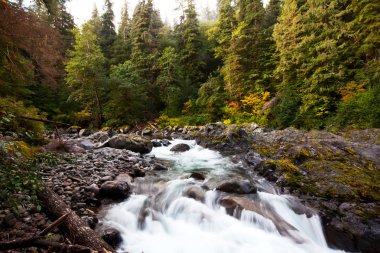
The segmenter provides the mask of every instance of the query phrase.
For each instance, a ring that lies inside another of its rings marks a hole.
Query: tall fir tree
[[[107,60],[111,58],[112,56],[112,47],[116,38],[115,26],[113,22],[114,18],[114,13],[112,9],[112,4],[111,0],[105,0],[104,7],[105,11],[101,17],[101,24],[99,34],[99,42],[102,49],[103,53]]]
[[[125,2],[121,12],[121,21],[119,25],[118,32],[114,44],[112,48],[112,59],[110,60],[112,65],[116,65],[124,62],[130,59],[131,55],[131,44],[130,37],[131,21],[129,17],[128,8],[128,3],[126,0]]]
[[[261,78],[260,69],[260,64],[259,60],[263,49],[263,21],[265,12],[262,2],[259,0],[241,0],[237,2],[235,13],[237,24],[231,35],[231,42],[229,46],[227,56],[225,60],[225,64],[222,70],[223,75],[225,79],[225,88],[231,98],[239,100],[246,94],[247,94],[255,89],[255,82]]]
[[[204,63],[201,58],[200,50],[202,47],[202,43],[200,37],[200,28],[196,10],[193,0],[186,0],[184,8],[182,21],[175,27],[175,31],[178,43],[177,47],[179,52],[180,60],[183,69],[184,77],[182,91],[183,99],[182,97],[182,102],[184,102],[191,98],[195,97],[199,88],[200,84],[204,79],[201,69]]]

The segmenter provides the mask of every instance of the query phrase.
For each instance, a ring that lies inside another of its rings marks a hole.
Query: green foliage
[[[165,103],[165,113],[170,116],[177,116],[180,112],[180,107],[183,102],[181,90],[181,82],[180,84],[181,76],[181,72],[179,56],[175,51],[174,47],[166,47],[161,56],[158,60],[158,66],[160,70],[160,74],[157,78],[157,87],[158,85],[161,100]]]
[[[8,142],[0,141],[0,174],[2,175],[0,178],[0,201],[8,206],[15,207],[18,203],[17,194],[21,193],[29,195],[34,203],[37,203],[36,192],[43,186],[39,175],[39,171],[36,158],[34,160],[34,155],[35,151],[23,142]]]
[[[36,121],[28,120],[19,117],[27,117],[34,118],[45,119],[45,115],[41,115],[38,110],[34,107],[29,107],[25,106],[23,102],[10,98],[0,98],[0,132],[4,133],[9,132],[16,133],[19,137],[24,138],[29,141],[36,140],[42,138],[45,129],[43,123]]]
[[[380,86],[376,86],[364,91],[356,94],[345,101],[342,101],[339,105],[336,116],[333,121],[338,127],[343,128],[350,126],[356,128],[380,128],[380,107],[378,106],[380,103]]]
[[[297,126],[298,114],[298,109],[300,105],[301,101],[300,95],[294,90],[290,89],[286,89],[283,93],[278,104],[274,107],[270,113],[269,117],[270,121],[269,122],[271,126],[282,129],[291,126]]]
[[[111,68],[110,83],[111,87],[108,101],[105,107],[105,115],[108,126],[118,126],[127,124],[132,125],[142,120],[146,116],[148,108],[148,98],[146,92],[146,79],[141,76],[136,65],[131,61],[126,61],[125,63],[114,66]]]
[[[101,24],[99,34],[99,44],[106,59],[110,59],[112,55],[112,47],[115,41],[116,37],[115,26],[113,22],[114,16],[114,14],[112,8],[112,4],[110,0],[105,0],[104,6],[105,10],[104,14],[101,17]]]
[[[86,111],[91,112],[94,126],[97,127],[101,126],[102,120],[102,111],[105,77],[105,59],[99,46],[97,37],[95,33],[95,26],[91,23],[85,23],[83,26],[81,31],[77,30],[75,32],[75,45],[74,50],[69,51],[70,59],[66,64],[66,70],[67,72],[66,81],[74,91],[70,94],[70,99],[79,102],[83,110]]]
[[[207,82],[203,83],[200,88],[198,92],[198,99],[196,100],[196,104],[200,113],[205,117],[206,122],[216,122],[222,118],[222,109],[224,105],[224,101],[226,100],[226,95],[223,89],[223,79],[218,75],[216,76],[210,76]]]

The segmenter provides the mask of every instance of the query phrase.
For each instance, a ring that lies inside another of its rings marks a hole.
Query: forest
[[[139,0],[132,11],[131,1],[125,0],[120,22],[115,23],[114,0],[103,0],[101,9],[93,6],[91,18],[78,27],[69,9],[70,0],[0,0],[0,251],[32,247],[48,250],[43,252],[157,252],[180,252],[173,245],[188,252],[233,252],[249,247],[245,252],[260,251],[260,244],[264,242],[266,252],[295,252],[333,252],[337,249],[367,253],[379,252],[380,232],[379,214],[380,206],[380,2],[376,0],[268,0],[218,0],[216,10],[200,9],[195,0],[176,0],[178,19],[164,22],[154,0]],[[111,240],[105,229],[111,205],[128,201],[137,213],[118,215],[132,220],[116,221],[115,225],[136,224],[135,230],[111,226]],[[175,216],[182,211],[188,222],[198,212],[201,221],[181,229],[167,229],[168,222],[162,222],[162,228],[154,228],[178,199],[186,205],[173,208]],[[257,234],[244,229],[237,234],[243,218],[261,227],[265,219],[272,223]],[[129,251],[131,239],[138,246],[143,239],[134,236],[146,231],[149,239],[141,248]],[[165,245],[160,235],[153,241],[150,231],[175,234]],[[222,233],[213,251],[208,250],[220,231],[232,228],[231,236]],[[183,247],[188,243],[198,246],[200,242],[205,243],[204,251]],[[293,225],[287,214],[300,219],[300,227]],[[312,238],[304,228],[313,230],[317,238]],[[286,208],[276,212],[277,201]],[[204,234],[203,228],[218,228]],[[186,232],[183,241],[176,235]],[[190,233],[188,227],[201,229]]]
[[[265,126],[282,129],[291,126],[304,129],[372,128],[380,126],[379,44],[380,4],[373,0],[336,0],[332,1],[300,0],[270,0],[266,7],[261,0],[218,0],[217,15],[200,21],[193,0],[178,1],[179,20],[173,25],[163,22],[152,0],[139,1],[133,13],[128,13],[128,2],[123,6],[121,21],[116,32],[112,0],[105,0],[102,14],[94,7],[91,19],[80,27],[76,27],[70,13],[66,9],[64,1],[37,1],[27,8],[22,3],[2,2],[0,12],[0,49],[1,53],[0,82],[0,129],[16,130],[25,135],[38,134],[42,129],[42,124],[23,120],[19,117],[30,117],[46,119],[92,128],[130,126],[152,122],[156,122],[163,126],[174,125],[200,125],[211,122],[221,121],[226,124],[252,122]]]

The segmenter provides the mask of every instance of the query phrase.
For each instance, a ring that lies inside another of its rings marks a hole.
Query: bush
[[[12,132],[25,139],[31,141],[36,140],[42,138],[45,129],[43,123],[41,122],[29,120],[19,117],[28,117],[32,118],[45,119],[45,115],[39,113],[38,109],[34,107],[29,107],[25,106],[23,102],[15,100],[11,98],[0,98],[0,132],[4,133],[7,132]]]
[[[15,142],[8,142],[0,141],[0,198],[1,202],[9,206],[15,206],[19,203],[16,194],[28,194],[31,198],[32,202],[37,202],[37,198],[36,194],[42,185],[38,170],[38,161],[35,156],[36,152],[36,149],[30,147],[24,142],[19,141]]]
[[[337,114],[333,121],[338,128],[352,127],[357,128],[380,128],[380,86],[369,88],[369,89],[358,94],[352,95],[344,100],[339,104]]]

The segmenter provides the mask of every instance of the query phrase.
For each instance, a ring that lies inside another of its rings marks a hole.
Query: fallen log
[[[61,230],[68,237],[72,244],[82,245],[91,249],[98,252],[116,252],[114,249],[101,239],[99,235],[89,227],[87,225],[81,218],[72,211],[68,205],[64,203],[60,197],[50,189],[45,187],[38,194],[38,198],[43,204],[46,213],[51,220],[55,220],[68,213],[67,217],[63,221],[59,227]]]
[[[17,249],[33,247],[41,248],[46,249],[50,252],[61,252],[82,253],[90,253],[92,249],[79,245],[70,245],[62,243],[54,242],[48,240],[44,240],[43,237],[53,230],[63,222],[70,213],[66,213],[47,227],[36,236],[24,239],[17,239],[10,241],[4,242],[0,242],[0,251],[12,250]]]
[[[42,239],[41,237],[34,237],[32,238],[15,240],[8,242],[0,242],[0,251],[12,250],[17,249],[35,247],[45,249],[50,251],[48,252],[60,252],[83,253],[90,253],[94,251],[88,247],[87,247],[80,245],[75,245],[60,243]]]

